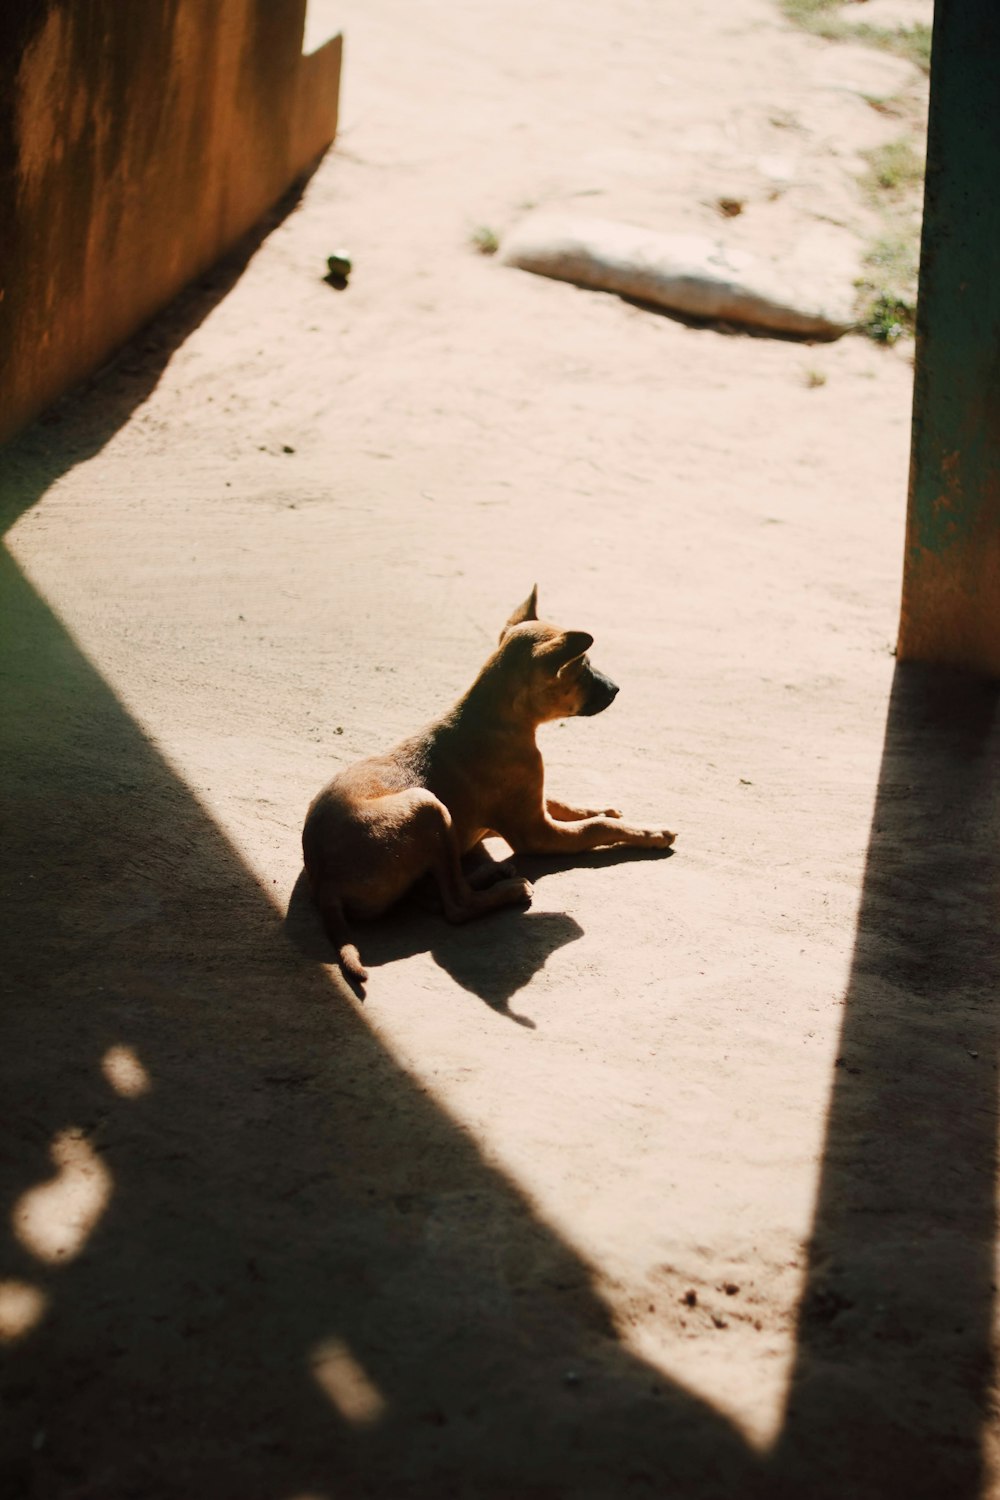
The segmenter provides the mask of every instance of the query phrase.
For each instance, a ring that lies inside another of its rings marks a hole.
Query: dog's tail
[[[369,976],[361,961],[358,949],[352,940],[341,899],[337,891],[328,884],[320,884],[315,893],[315,899],[327,934],[338,953],[339,961],[346,976],[358,986],[365,984]]]

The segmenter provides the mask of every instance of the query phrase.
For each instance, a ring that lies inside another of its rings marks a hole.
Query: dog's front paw
[[[533,885],[521,876],[501,881],[491,889],[498,893],[502,892],[509,904],[517,904],[530,905],[533,898]]]
[[[666,848],[672,846],[676,838],[676,833],[665,830],[648,830],[648,847],[657,848]]]
[[[495,862],[490,860],[482,863],[470,871],[467,877],[468,884],[474,890],[485,890],[503,881],[516,877],[516,867],[513,860],[507,860],[500,862]]]

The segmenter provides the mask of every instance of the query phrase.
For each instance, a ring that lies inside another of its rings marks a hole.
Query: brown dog
[[[584,631],[565,631],[537,619],[537,586],[504,626],[499,645],[469,690],[443,717],[385,753],[359,762],[340,773],[312,800],[303,829],[304,862],[313,895],[346,974],[359,984],[368,978],[347,927],[347,917],[379,916],[426,873],[436,878],[446,919],[458,923],[504,905],[530,903],[533,888],[504,865],[492,863],[479,845],[490,832],[502,836],[515,852],[572,853],[615,844],[662,850],[674,842],[674,833],[624,824],[617,809],[596,811],[567,805],[545,796],[543,763],[535,732],[546,720],[599,713],[613,702],[619,688],[590,665],[586,653],[594,638]],[[475,850],[488,862],[469,877],[462,870],[462,857]]]

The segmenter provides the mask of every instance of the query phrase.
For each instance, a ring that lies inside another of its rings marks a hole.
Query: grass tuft
[[[865,259],[865,274],[859,281],[858,322],[861,329],[877,342],[893,345],[900,338],[914,333],[916,308],[919,253],[917,229],[915,225],[910,233],[896,232],[874,242]]]
[[[842,0],[781,0],[781,10],[788,20],[815,35],[834,41],[856,41],[904,58],[925,72],[930,72],[931,28],[924,23],[894,27],[875,26],[863,21],[850,21],[844,18]]]
[[[488,256],[496,254],[499,248],[500,240],[496,231],[487,225],[478,225],[471,232],[469,238],[470,245],[477,253]]]
[[[900,198],[915,191],[921,186],[924,176],[924,161],[908,138],[901,138],[863,153],[869,167],[862,186],[871,202],[877,203],[888,197]]]
[[[867,307],[862,325],[864,331],[875,341],[891,345],[905,335],[913,335],[915,325],[915,305],[883,292],[876,295]]]

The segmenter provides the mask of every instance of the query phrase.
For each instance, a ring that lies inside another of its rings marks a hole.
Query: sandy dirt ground
[[[816,347],[701,328],[503,266],[469,248],[477,227],[501,232],[533,205],[719,234],[809,275],[851,278],[876,221],[858,186],[862,155],[918,115],[925,81],[902,60],[796,33],[765,0],[467,1],[344,0],[317,15],[346,31],[343,124],[336,148],[242,254],[194,286],[89,387],[64,401],[4,453],[3,697],[5,927],[0,1335],[5,1342],[4,1494],[14,1500],[353,1500],[353,1496],[567,1500],[635,1496],[962,1499],[999,1492],[994,1364],[998,823],[994,691],[894,662],[909,440],[913,345],[880,348],[858,335]],[[594,661],[623,687],[611,711],[542,732],[552,790],[678,829],[676,853],[524,861],[535,903],[459,929],[411,908],[358,931],[371,978],[364,1005],[343,984],[300,888],[299,828],[310,797],[335,769],[423,723],[469,684],[508,614],[537,580],[544,614],[595,635]],[[326,255],[344,245],[355,262],[346,291],[324,284]],[[719,218],[720,195],[744,202],[739,218]]]

